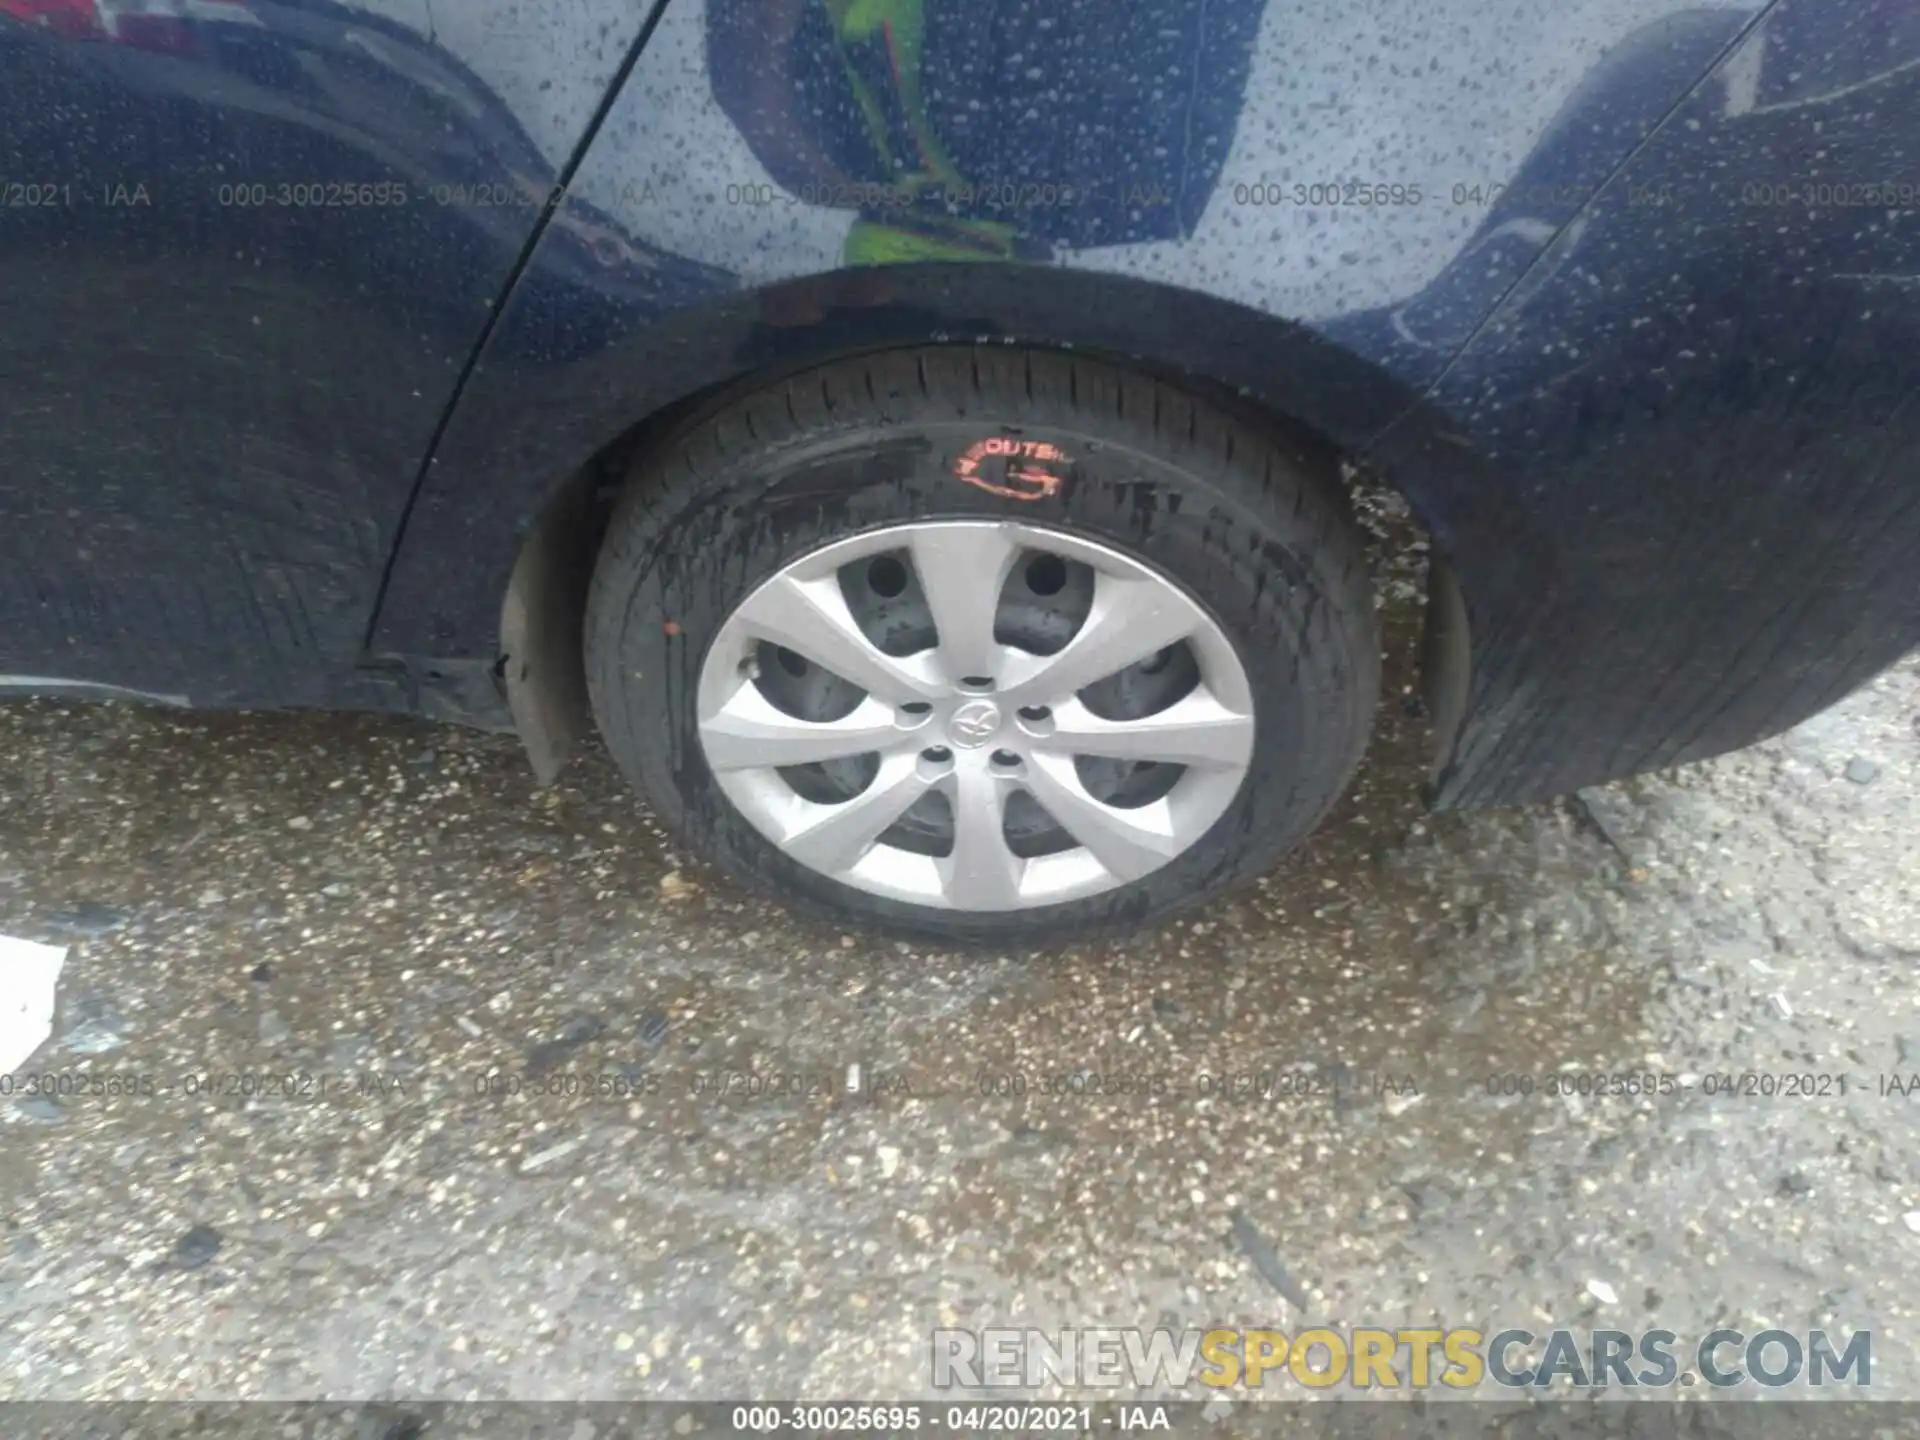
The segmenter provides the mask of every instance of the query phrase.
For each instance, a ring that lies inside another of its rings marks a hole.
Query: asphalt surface
[[[1265,880],[1170,928],[1060,953],[962,956],[794,920],[679,856],[596,750],[543,793],[508,740],[369,716],[212,716],[37,701],[0,708],[0,934],[70,943],[54,1037],[21,1073],[135,1093],[14,1094],[0,1105],[0,1394],[16,1398],[927,1396],[934,1327],[1441,1325],[1873,1330],[1874,1395],[1920,1396],[1920,1099],[1880,1094],[1881,1076],[1919,1073],[1920,665],[1912,661],[1783,738],[1721,761],[1514,812],[1429,816],[1419,803],[1427,741],[1407,688],[1417,615],[1404,565],[1385,581],[1390,686],[1372,753],[1353,794],[1313,843]],[[1555,1075],[1677,1076],[1671,1095],[1549,1096]],[[1808,1097],[1745,1076],[1842,1076]]]

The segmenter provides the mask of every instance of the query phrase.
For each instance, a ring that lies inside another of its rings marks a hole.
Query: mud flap
[[[545,510],[523,547],[506,592],[501,623],[501,675],[513,721],[540,785],[552,784],[591,722],[583,659],[582,620],[591,568],[587,519],[591,488],[584,475]]]

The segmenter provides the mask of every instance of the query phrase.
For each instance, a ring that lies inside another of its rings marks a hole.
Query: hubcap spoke
[[[837,805],[821,805],[800,801],[804,818],[782,838],[783,848],[808,865],[835,875],[853,866],[872,848],[878,837],[929,789],[929,783],[920,775],[915,754],[901,753],[884,757],[875,778],[861,794]]]
[[[1101,573],[1096,580],[1091,610],[1079,631],[1060,651],[1048,656],[1021,655],[1010,663],[996,698],[1009,709],[1038,704],[1056,704],[1086,687],[1140,661],[1193,634],[1200,620],[1197,612],[1166,584],[1152,577],[1119,577]]]
[[[1245,766],[1252,750],[1253,717],[1233,712],[1202,687],[1160,712],[1133,720],[1109,720],[1096,715],[1077,699],[1066,700],[1052,710],[1053,732],[1027,742],[1036,751],[1135,761],[1149,761],[1215,768]]]
[[[798,765],[859,756],[902,744],[905,734],[895,723],[892,709],[869,697],[850,714],[838,720],[823,722],[803,720],[774,707],[753,683],[743,683],[719,713],[703,721],[700,732],[708,764],[715,771]]]
[[[995,677],[1003,654],[993,635],[1000,593],[1017,554],[1017,546],[999,524],[955,524],[925,528],[914,535],[911,542],[912,561],[934,621],[942,669],[950,684],[969,677]]]
[[[791,650],[881,700],[894,704],[932,697],[942,692],[922,665],[885,654],[868,639],[852,615],[834,576],[806,581],[782,574],[767,583],[743,605],[737,616],[753,635]]]
[[[1011,852],[1004,837],[1005,785],[976,757],[970,757],[956,768],[949,793],[955,821],[953,850],[940,866],[942,887],[950,904],[962,910],[1002,910],[1017,907],[1020,902],[1020,880],[1026,862]]]
[[[1085,790],[1069,757],[1037,754],[1030,757],[1027,785],[1034,797],[1074,839],[1086,848],[1110,874],[1123,881],[1134,880],[1163,864],[1183,847],[1174,832],[1171,808],[1164,799],[1142,807],[1125,809],[1102,803]]]

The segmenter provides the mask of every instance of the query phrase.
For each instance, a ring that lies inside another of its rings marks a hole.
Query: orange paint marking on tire
[[[955,476],[965,482],[1002,497],[1025,501],[1034,501],[1057,495],[1067,476],[1042,467],[1051,464],[1071,463],[1067,453],[1051,443],[996,436],[977,441],[958,456],[951,467]],[[996,480],[982,470],[983,461],[1002,460],[1004,479]]]

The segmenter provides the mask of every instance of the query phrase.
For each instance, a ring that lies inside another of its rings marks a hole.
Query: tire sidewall
[[[870,416],[861,425],[708,464],[699,486],[653,518],[648,538],[607,574],[597,573],[589,620],[588,666],[596,708],[612,752],[670,827],[733,873],[840,920],[852,913],[891,927],[965,943],[1025,942],[1092,929],[1133,925],[1270,865],[1309,831],[1336,797],[1353,765],[1372,698],[1354,669],[1336,584],[1298,511],[1257,518],[1211,475],[1213,456],[1150,454],[1134,439],[1070,425],[1022,424],[1016,433],[966,419],[874,423]],[[1002,913],[958,913],[903,903],[840,883],[793,860],[746,821],[712,778],[698,738],[696,699],[706,654],[725,620],[752,591],[801,556],[855,535],[912,521],[1003,519],[1066,532],[1119,549],[1178,585],[1211,615],[1232,644],[1256,697],[1254,753],[1240,791],[1205,835],[1165,866],[1126,886],[1062,904]],[[959,478],[954,465],[983,437],[1006,433],[1053,446],[1067,457],[1056,493],[1012,499]]]

